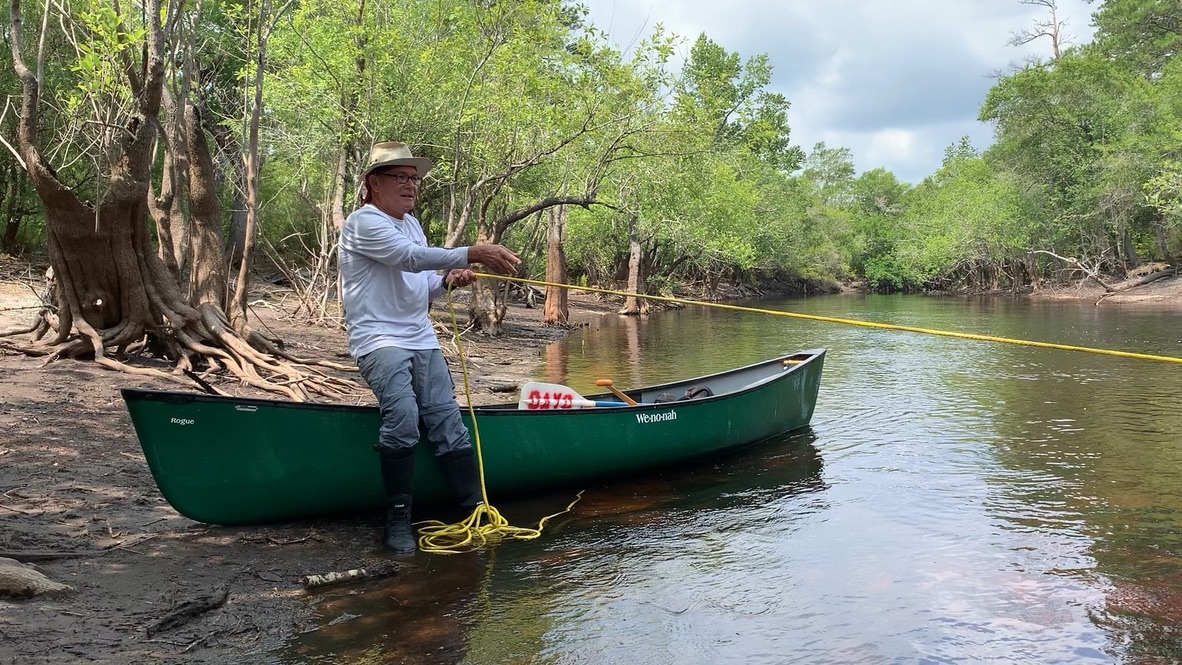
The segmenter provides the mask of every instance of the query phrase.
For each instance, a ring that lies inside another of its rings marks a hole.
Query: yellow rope
[[[485,481],[480,436],[471,393],[468,373],[449,287],[448,306],[471,420],[483,502],[462,522],[447,524],[433,520],[421,522],[419,544],[421,550],[432,553],[451,554],[480,549],[506,538],[528,540],[539,537],[546,521],[570,511],[581,497],[582,491],[563,511],[542,518],[536,528],[514,527],[489,503]],[[555,287],[689,305],[693,305],[881,329],[901,331],[965,339],[1089,353],[1182,364],[1182,358],[983,335],[798,313],[655,295],[637,294],[616,290],[481,273],[474,273],[479,277],[550,287]]]
[[[466,519],[452,525],[435,520],[419,521],[419,549],[425,552],[439,554],[455,554],[480,549],[505,539],[531,540],[539,537],[546,522],[555,517],[570,511],[582,496],[581,491],[563,511],[542,518],[535,528],[514,527],[490,504],[486,487],[482,454],[481,440],[470,388],[469,377],[463,352],[451,294],[450,286],[447,292],[454,339],[457,349],[473,432],[474,445],[480,480],[482,501]]]
[[[890,324],[756,308],[703,301],[698,301],[665,296],[638,294],[594,287],[579,286],[497,275],[476,273],[480,277],[544,286],[548,286],[675,303],[686,304],[787,317],[889,330],[894,330],[966,339],[1098,354],[1122,357],[1182,364],[1182,357],[1165,356],[1026,340]]]

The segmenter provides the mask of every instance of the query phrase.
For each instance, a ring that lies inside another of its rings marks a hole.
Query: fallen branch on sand
[[[146,629],[147,637],[181,626],[197,616],[211,610],[222,606],[228,600],[228,588],[217,588],[209,595],[198,596],[174,605],[162,618],[151,624]]]
[[[309,591],[334,585],[392,576],[400,571],[401,567],[398,563],[387,562],[370,567],[353,569],[345,571],[304,576],[302,580],[305,589]]]
[[[1034,250],[1033,254],[1045,254],[1073,266],[1078,270],[1084,273],[1085,277],[1103,287],[1106,292],[1113,292],[1116,288],[1101,279],[1100,275],[1103,264],[1100,260],[1092,261],[1092,265],[1087,265],[1079,259],[1072,257],[1067,257],[1061,256],[1053,252],[1045,250]]]
[[[8,558],[25,563],[50,560],[91,556],[103,553],[105,550],[90,550],[88,551],[0,551],[0,558]]]

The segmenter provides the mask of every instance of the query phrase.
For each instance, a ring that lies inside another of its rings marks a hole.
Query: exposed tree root
[[[0,338],[22,335],[31,333],[37,328],[36,323],[25,328],[8,331],[4,332],[0,332]]]
[[[232,329],[216,306],[202,306],[194,311],[174,313],[186,324],[178,328],[149,331],[134,321],[124,321],[112,328],[99,332],[82,319],[74,319],[76,334],[46,337],[55,327],[45,312],[29,327],[0,335],[0,348],[34,357],[43,357],[45,365],[60,359],[91,359],[100,366],[115,371],[165,380],[189,387],[196,383],[205,391],[228,394],[209,383],[214,374],[228,375],[243,384],[297,401],[309,401],[315,396],[334,401],[345,399],[364,393],[363,387],[351,380],[331,375],[319,368],[348,372],[356,369],[343,364],[299,358],[282,350],[277,342],[249,330],[243,335]],[[164,340],[165,356],[176,361],[172,371],[128,364],[125,360],[129,352],[143,355],[159,344],[153,344],[153,335]],[[33,337],[22,343],[8,338],[33,332]],[[206,370],[199,375],[195,370],[204,364]]]

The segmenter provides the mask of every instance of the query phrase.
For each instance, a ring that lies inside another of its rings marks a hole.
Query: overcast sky
[[[978,150],[992,143],[992,127],[976,120],[982,102],[998,71],[1004,71],[1032,56],[1048,58],[1052,49],[1048,38],[1020,48],[1006,45],[1014,32],[1032,28],[1035,20],[1048,18],[1046,8],[1026,5],[1017,0],[636,0],[583,0],[590,8],[590,20],[625,51],[650,33],[657,22],[686,39],[680,49],[683,57],[701,32],[725,48],[745,58],[766,52],[774,69],[771,90],[784,94],[790,102],[791,142],[809,151],[816,141],[851,148],[859,172],[883,166],[904,181],[916,183],[939,168],[946,147],[966,134]],[[1057,0],[1059,20],[1068,22],[1064,31],[1077,44],[1087,43],[1092,37],[1091,15],[1101,3],[1081,0]]]

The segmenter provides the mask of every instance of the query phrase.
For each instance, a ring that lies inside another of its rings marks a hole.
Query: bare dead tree
[[[1057,0],[1019,0],[1022,5],[1038,6],[1046,8],[1049,13],[1049,18],[1040,20],[1035,19],[1031,28],[1011,33],[1011,37],[1007,44],[1014,46],[1021,46],[1042,38],[1049,38],[1051,42],[1053,59],[1058,60],[1061,56],[1061,50],[1071,43],[1071,37],[1065,33],[1064,28],[1067,24],[1066,20],[1060,21],[1057,16]]]
[[[1094,281],[1108,292],[1112,292],[1117,289],[1100,278],[1103,267],[1103,261],[1101,260],[1086,262],[1074,257],[1065,257],[1050,251],[1044,250],[1036,250],[1031,254],[1045,254],[1071,266],[1071,270],[1081,272],[1085,278]]]

